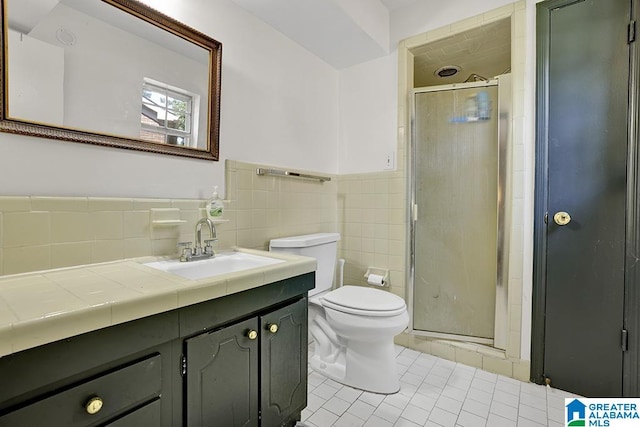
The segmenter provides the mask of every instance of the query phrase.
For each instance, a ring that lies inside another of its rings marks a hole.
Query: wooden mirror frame
[[[215,161],[219,160],[219,136],[221,69],[222,44],[208,36],[136,0],[100,0],[104,2],[201,47],[209,52],[209,74],[207,150],[149,142],[141,140],[49,125],[12,119],[7,116],[8,97],[7,76],[8,68],[7,59],[8,41],[7,37],[8,19],[6,15],[6,0],[0,0],[0,23],[2,27],[0,34],[0,132],[75,142],[180,156]]]

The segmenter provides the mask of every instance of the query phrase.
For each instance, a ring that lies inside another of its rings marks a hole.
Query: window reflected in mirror
[[[0,0],[0,17],[5,24],[5,31],[0,35],[1,51],[7,66],[0,78],[0,98],[4,95],[6,102],[0,112],[0,130],[23,134],[216,160],[218,155],[221,44],[207,36],[134,0]]]
[[[172,87],[166,84],[148,79],[144,79],[142,90],[141,131],[140,136],[143,140],[156,143],[162,143],[188,147],[196,147],[198,138],[198,127],[193,118],[198,116],[198,108],[200,96],[180,88]]]

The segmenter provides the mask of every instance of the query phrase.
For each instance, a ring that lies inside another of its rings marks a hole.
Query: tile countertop
[[[282,253],[276,253],[237,248],[238,251],[281,259],[285,262],[199,280],[190,280],[143,265],[142,263],[169,258],[165,257],[149,257],[5,276],[0,276],[0,357],[69,337],[242,291],[316,270],[316,259]]]

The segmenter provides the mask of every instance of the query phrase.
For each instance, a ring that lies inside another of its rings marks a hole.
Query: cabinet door
[[[306,406],[307,386],[307,298],[260,317],[262,331],[261,336],[261,396],[262,426],[271,427],[280,425],[285,421],[297,415]],[[277,325],[276,333],[270,331],[270,325]]]
[[[258,331],[258,318],[253,318],[211,333],[205,333],[186,340],[186,358],[187,362],[186,385],[186,425],[190,427],[205,426],[220,426],[231,427],[258,426],[258,339],[249,339],[249,331]]]

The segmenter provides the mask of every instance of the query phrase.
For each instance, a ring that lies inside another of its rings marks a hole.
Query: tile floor
[[[308,379],[308,405],[302,414],[302,425],[312,427],[348,426],[383,427],[414,427],[418,426],[437,427],[535,427],[543,426],[559,427],[564,425],[564,398],[575,396],[559,390],[520,381],[397,346],[396,358],[401,378],[401,389],[399,393],[387,396],[365,392],[342,385],[310,369]]]

